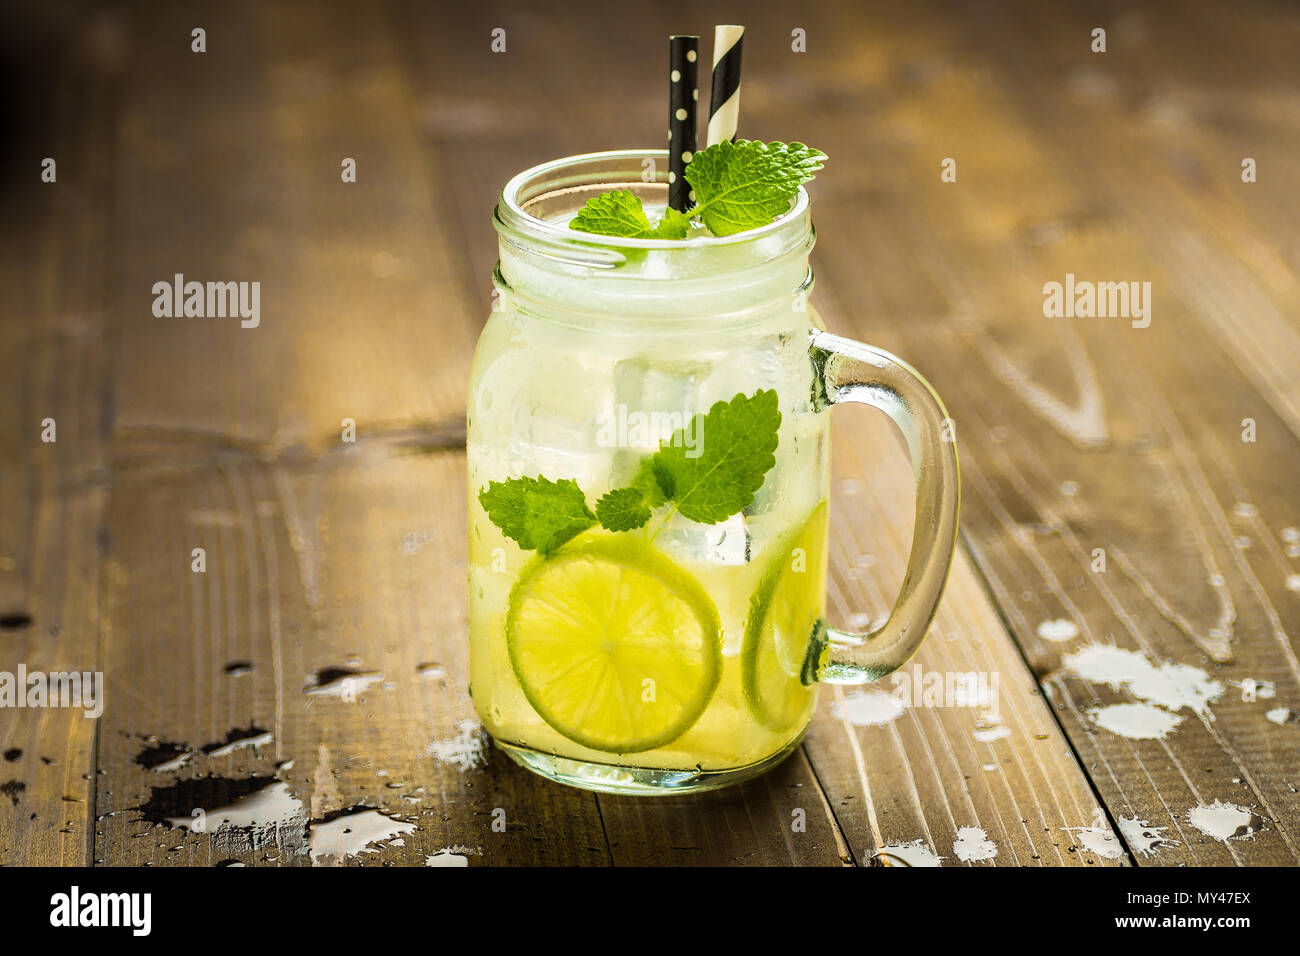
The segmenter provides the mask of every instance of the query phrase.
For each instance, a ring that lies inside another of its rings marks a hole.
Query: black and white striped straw
[[[690,187],[683,174],[697,147],[698,54],[699,37],[690,35],[672,35],[670,39],[670,103],[668,203],[671,208],[685,213],[690,204]]]
[[[744,27],[737,25],[716,25],[715,30],[711,95],[709,114],[707,145],[736,140],[741,84],[741,64]]]

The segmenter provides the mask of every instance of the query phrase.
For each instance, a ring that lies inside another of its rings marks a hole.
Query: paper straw
[[[696,149],[697,141],[698,58],[699,36],[673,34],[670,38],[670,103],[668,203],[671,208],[685,213],[690,204],[690,187],[684,176],[684,172]]]
[[[716,25],[715,30],[711,95],[707,139],[707,145],[736,140],[741,84],[740,77],[744,27],[737,25]]]

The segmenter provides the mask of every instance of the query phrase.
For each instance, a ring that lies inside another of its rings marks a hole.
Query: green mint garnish
[[[665,503],[666,497],[655,473],[653,455],[648,455],[641,460],[637,473],[632,482],[632,487],[640,492],[646,504],[651,507],[657,507]]]
[[[688,228],[688,217],[676,210],[668,209],[664,217],[655,227],[651,226],[640,199],[628,190],[616,190],[599,194],[588,201],[569,225],[572,229],[609,236],[650,239],[654,238],[685,239]]]
[[[663,443],[654,457],[654,473],[665,496],[683,516],[700,523],[713,524],[723,521],[750,505],[767,472],[774,464],[781,416],[775,390],[759,390],[751,398],[738,393],[730,402],[716,402],[701,422],[693,422],[694,434],[702,437],[701,447],[691,450],[686,446],[686,430],[680,430]]]
[[[714,236],[726,236],[768,224],[787,211],[802,184],[811,180],[827,158],[823,153],[804,144],[740,140],[715,144],[695,153],[684,171],[698,203],[685,213],[669,208],[660,222],[652,227],[639,197],[627,190],[608,191],[589,199],[570,224],[571,229],[608,236],[640,238],[686,239],[690,220],[698,217]]]
[[[739,393],[729,402],[717,401],[707,414],[696,415],[691,423],[660,443],[659,450],[642,458],[631,486],[610,491],[598,500],[594,514],[587,506],[583,492],[573,480],[552,481],[542,476],[490,483],[478,496],[493,523],[523,548],[549,553],[596,523],[613,532],[630,531],[647,525],[655,508],[671,503],[673,512],[700,523],[717,524],[749,507],[774,462],[781,416],[775,390],[760,390],[750,397]],[[688,445],[687,436],[695,436],[699,441]]]
[[[524,549],[549,553],[596,523],[596,517],[587,506],[583,493],[574,480],[552,481],[540,476],[536,479],[524,477],[503,482],[491,482],[479,494],[479,500],[492,522]]]
[[[715,144],[695,154],[685,170],[685,177],[693,188],[698,203],[688,214],[699,217],[715,236],[730,235],[770,223],[788,210],[801,185],[813,178],[827,157],[819,151],[798,143],[786,144],[740,140]]]
[[[642,491],[634,487],[612,490],[599,500],[596,507],[596,514],[602,526],[608,530],[617,532],[631,530],[644,526],[651,517],[651,508],[646,504]]]
[[[657,225],[653,238],[672,239],[686,239],[689,230],[690,216],[668,206],[665,210],[664,216]]]

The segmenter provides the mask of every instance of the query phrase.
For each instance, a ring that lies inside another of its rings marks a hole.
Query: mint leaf
[[[683,173],[695,192],[698,204],[684,213],[668,207],[659,223],[652,227],[640,198],[627,189],[609,191],[589,198],[569,225],[574,230],[615,237],[684,240],[689,235],[691,219],[698,217],[715,236],[725,236],[768,224],[787,211],[801,184],[811,180],[827,158],[823,153],[804,144],[739,140],[715,144],[695,153]]]
[[[588,507],[582,491],[573,480],[552,481],[540,476],[536,478],[519,478],[501,482],[491,482],[477,496],[492,522],[524,549],[549,553],[593,525],[596,519]]]
[[[663,442],[652,459],[656,481],[683,516],[700,523],[715,524],[741,511],[751,503],[767,472],[774,464],[781,415],[775,390],[760,390],[750,397],[738,393],[730,402],[716,402],[701,422],[692,422],[693,434],[700,440],[693,452],[698,457],[687,457],[686,429],[680,429]]]
[[[657,224],[652,238],[673,239],[685,239],[688,233],[690,219],[688,215],[670,207],[666,207],[663,219]]]
[[[715,236],[729,235],[767,224],[788,211],[800,185],[812,179],[827,158],[822,152],[799,143],[765,143],[747,140],[723,141],[695,153],[684,175],[696,194],[698,205],[689,213],[699,217]]]
[[[615,190],[599,194],[589,199],[570,223],[571,229],[608,236],[639,238],[649,238],[653,233],[640,198],[628,190]]]
[[[640,463],[637,473],[632,482],[632,487],[638,490],[649,507],[657,507],[665,503],[666,495],[655,473],[654,456],[650,455],[643,458]]]
[[[608,530],[616,532],[630,530],[644,526],[651,516],[651,509],[646,504],[641,491],[634,487],[613,490],[606,494],[596,504],[596,514],[602,526]]]
[[[651,239],[685,239],[689,230],[689,216],[671,208],[666,209],[664,216],[654,228],[650,224],[641,199],[628,190],[615,190],[596,195],[587,201],[570,223],[570,229],[608,236]]]

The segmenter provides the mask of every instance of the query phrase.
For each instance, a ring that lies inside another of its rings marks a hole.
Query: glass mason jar
[[[641,794],[703,790],[746,779],[777,763],[797,745],[813,713],[817,682],[865,683],[889,674],[915,653],[933,617],[951,563],[958,519],[958,464],[941,400],[913,369],[885,352],[827,333],[808,301],[814,233],[804,190],[777,222],[738,235],[675,241],[592,236],[567,225],[590,196],[617,187],[640,195],[653,217],[667,199],[663,176],[642,178],[647,158],[666,169],[666,151],[609,151],[562,159],[527,170],[507,183],[494,214],[500,241],[493,310],[477,345],[468,400],[470,685],[476,711],[497,745],[523,766],[557,781],[596,790]],[[916,526],[906,578],[889,621],[870,634],[849,634],[824,622],[830,452],[829,407],[842,401],[869,404],[887,413],[904,433],[916,476]],[[758,467],[762,485],[727,518],[711,499],[713,523],[686,517],[656,465],[659,449],[671,447],[680,466],[706,473],[701,484]],[[607,492],[639,486],[640,525],[611,531],[598,520]],[[568,519],[584,530],[543,554],[509,522],[550,529]],[[746,427],[773,423],[779,410],[775,447],[764,454],[744,445]],[[487,509],[491,488],[519,491],[502,530]],[[712,412],[733,401],[749,410],[726,421]],[[754,457],[728,460],[734,442]],[[563,492],[563,507],[540,492]]]

